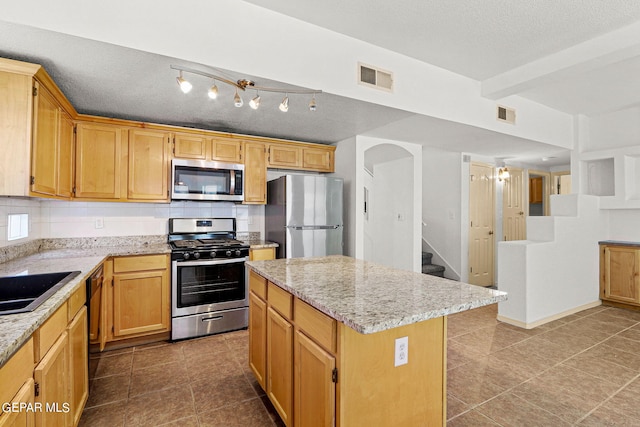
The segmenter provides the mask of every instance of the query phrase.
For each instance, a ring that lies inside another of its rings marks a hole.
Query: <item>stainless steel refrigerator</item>
[[[267,204],[265,210],[265,228],[267,240],[276,242],[280,245],[277,249],[277,258],[292,258],[343,254],[343,180],[339,178],[327,177],[316,175],[286,175],[267,183]]]

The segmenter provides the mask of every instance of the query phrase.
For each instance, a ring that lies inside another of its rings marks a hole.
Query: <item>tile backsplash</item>
[[[259,233],[264,236],[264,206],[214,202],[175,201],[169,204],[137,203],[77,202],[25,198],[0,197],[0,247],[41,238],[64,238],[147,235],[166,235],[168,231],[168,219],[174,217],[236,217],[237,232],[242,233]],[[7,239],[7,214],[29,213],[29,238],[10,242]]]

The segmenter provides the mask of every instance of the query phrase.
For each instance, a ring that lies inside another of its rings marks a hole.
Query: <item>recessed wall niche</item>
[[[615,183],[614,162],[614,158],[603,159],[588,161],[586,162],[587,178],[587,194],[598,196],[615,196]]]

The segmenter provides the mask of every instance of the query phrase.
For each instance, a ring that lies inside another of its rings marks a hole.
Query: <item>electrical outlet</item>
[[[95,221],[95,228],[98,229],[102,229],[104,227],[104,223],[103,218],[96,218]]]
[[[408,336],[403,337],[395,339],[395,367],[397,367],[408,363]]]

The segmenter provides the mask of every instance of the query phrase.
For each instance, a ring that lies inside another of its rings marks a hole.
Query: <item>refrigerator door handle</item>
[[[341,225],[327,225],[325,226],[286,226],[285,228],[296,230],[303,230],[332,229],[337,229],[341,227]]]

